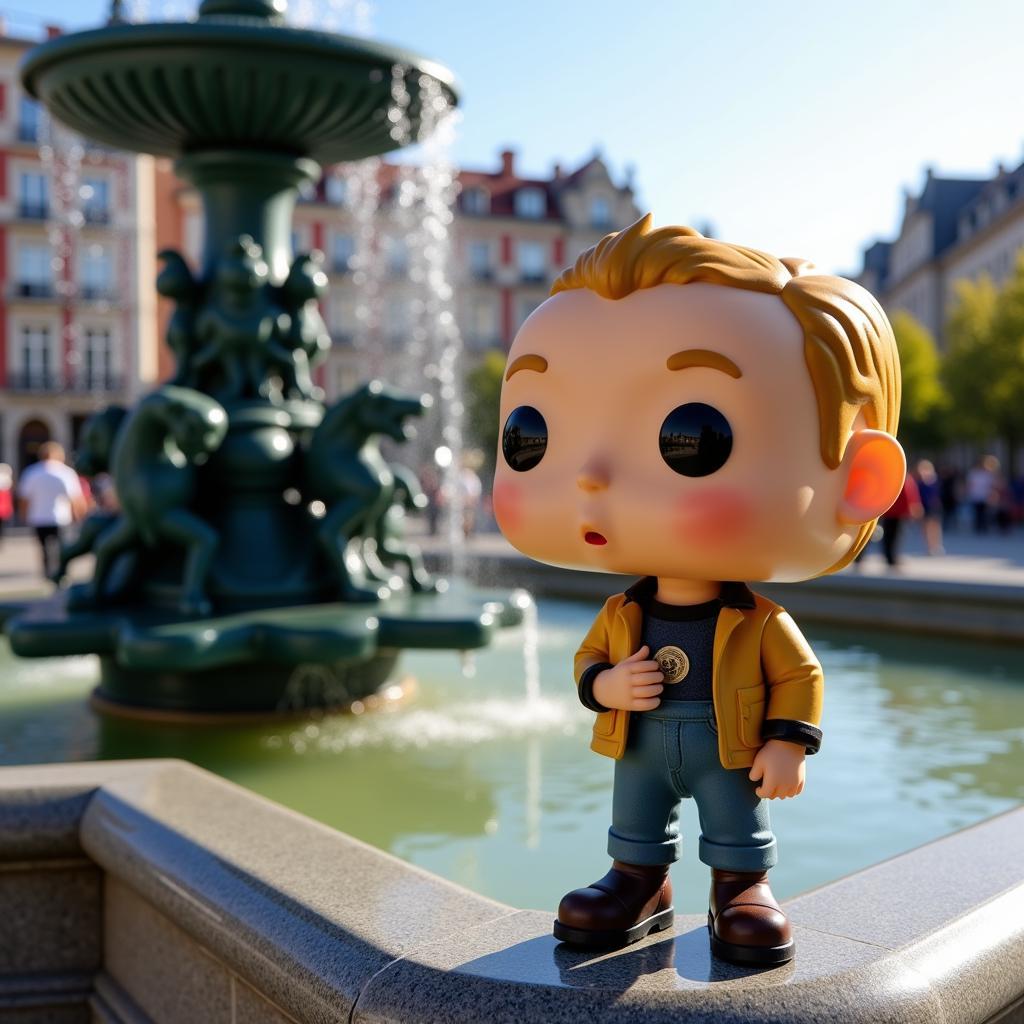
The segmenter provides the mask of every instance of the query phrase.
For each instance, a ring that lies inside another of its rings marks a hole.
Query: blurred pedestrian
[[[12,494],[13,488],[13,473],[11,467],[5,463],[0,463],[0,541],[2,543],[5,524],[13,517],[14,507]]]
[[[435,463],[429,462],[423,466],[419,475],[420,483],[428,501],[425,511],[427,519],[429,535],[433,537],[437,535],[441,508],[443,503],[441,478]]]
[[[966,498],[973,511],[974,533],[983,535],[988,531],[991,507],[994,497],[995,476],[999,469],[998,460],[991,454],[980,459],[968,473],[966,483]]]
[[[961,495],[961,481],[960,474],[954,467],[947,465],[941,469],[939,474],[940,484],[940,496],[942,511],[942,531],[947,532],[956,529]]]
[[[474,448],[464,452],[459,472],[459,487],[462,503],[463,525],[463,534],[468,539],[473,533],[476,526],[476,520],[482,496],[482,483],[477,471],[483,463],[483,454]]]
[[[922,527],[928,554],[934,556],[944,554],[942,526],[943,514],[943,505],[941,495],[941,484],[933,464],[929,460],[923,459],[916,464],[914,477],[917,486],[922,513]]]
[[[87,507],[78,476],[65,462],[65,451],[57,442],[48,441],[39,446],[39,461],[28,467],[22,474],[17,487],[18,510],[21,519],[34,529],[41,548],[44,575],[48,578],[55,576],[59,568],[61,533],[64,528],[84,517]]]
[[[921,519],[923,511],[916,482],[913,476],[908,474],[904,481],[903,487],[895,502],[879,521],[882,528],[882,541],[883,553],[889,568],[896,568],[900,565],[899,546],[903,531],[904,523],[909,519]]]

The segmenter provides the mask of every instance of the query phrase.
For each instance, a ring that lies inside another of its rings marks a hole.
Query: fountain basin
[[[421,120],[420,77],[437,80],[450,104],[457,99],[453,76],[444,66],[403,49],[339,35],[288,27],[255,17],[205,16],[195,22],[111,26],[56,38],[30,51],[20,70],[25,88],[70,127],[107,145],[167,157],[211,149],[254,149],[310,158],[327,163],[354,160],[390,151],[417,138]],[[399,132],[390,116],[394,68],[399,67],[410,100],[400,113],[408,120],[408,133]]]
[[[101,670],[96,693],[101,707],[207,715],[214,713],[288,713],[303,709],[346,707],[378,695],[392,679],[403,648],[472,650],[490,645],[499,629],[519,624],[530,599],[523,591],[497,596],[461,585],[441,594],[397,592],[379,604],[327,603],[295,607],[276,607],[184,620],[170,610],[124,606],[78,611],[62,594],[30,606],[3,625],[15,654],[27,658],[99,654]]]

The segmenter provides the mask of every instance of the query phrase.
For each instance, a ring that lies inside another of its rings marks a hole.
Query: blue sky
[[[894,232],[901,216],[904,186],[919,191],[928,164],[941,174],[989,174],[999,159],[1013,166],[1024,158],[1024,118],[1019,117],[1020,39],[1024,37],[1024,5],[1006,0],[973,3],[913,0],[761,3],[726,0],[522,0],[502,4],[465,0],[376,0],[371,15],[374,36],[436,58],[453,69],[462,85],[463,119],[454,157],[465,166],[490,167],[505,144],[516,148],[525,172],[547,173],[555,159],[572,168],[599,147],[617,174],[633,164],[640,203],[661,223],[713,223],[718,236],[777,253],[809,257],[828,270],[855,270],[863,244]],[[18,0],[0,11],[35,10],[34,18],[74,27],[97,24],[110,5],[100,0]],[[149,11],[170,11],[169,0],[149,0]],[[10,15],[13,28],[34,19]]]

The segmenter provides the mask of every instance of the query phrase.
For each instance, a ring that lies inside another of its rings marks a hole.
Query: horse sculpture
[[[426,569],[419,548],[404,540],[406,513],[426,509],[428,501],[416,475],[406,466],[390,462],[389,467],[394,478],[394,486],[391,503],[383,516],[376,522],[374,535],[363,539],[362,556],[368,577],[393,586],[397,578],[389,570],[400,563],[407,568],[409,586],[415,592],[435,592],[438,588],[437,583]]]
[[[395,502],[396,476],[379,449],[379,438],[385,435],[400,443],[415,435],[409,419],[421,415],[431,403],[430,397],[402,393],[373,380],[328,409],[309,441],[305,461],[308,497],[324,502],[327,510],[317,530],[318,543],[338,578],[341,599],[351,601],[376,601],[388,595],[387,587],[364,587],[353,577],[369,575],[361,552],[349,547],[351,541],[382,536],[380,525]]]
[[[116,559],[126,551],[156,547],[162,539],[182,546],[186,553],[179,610],[186,616],[205,616],[211,611],[204,587],[218,539],[217,532],[189,509],[195,498],[197,466],[221,445],[229,426],[225,411],[216,401],[194,390],[166,385],[141,400],[119,430],[111,458],[111,467],[121,506],[120,516],[102,532],[95,547],[96,561],[94,574],[83,595],[85,603],[101,603],[105,583]]]

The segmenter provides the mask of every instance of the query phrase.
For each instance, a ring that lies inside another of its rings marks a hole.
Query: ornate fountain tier
[[[30,51],[21,69],[25,88],[64,123],[91,138],[118,148],[168,157],[206,150],[260,150],[331,163],[386,153],[417,138],[421,122],[421,79],[424,75],[440,84],[449,104],[457,100],[452,74],[441,65],[405,50],[351,37],[284,26],[279,21],[285,5],[252,0],[206,0],[196,22],[115,25],[56,38]],[[400,113],[410,127],[406,137],[397,129],[392,91],[396,68],[409,95]]]

